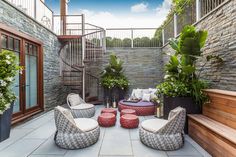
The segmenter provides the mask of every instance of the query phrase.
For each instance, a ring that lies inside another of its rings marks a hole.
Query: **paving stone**
[[[175,155],[184,156],[184,155],[186,156],[191,155],[189,156],[193,155],[191,156],[197,156],[201,157],[202,156],[189,142],[185,140],[184,146],[180,149],[173,151],[167,151],[167,154],[170,155]]]
[[[53,136],[51,137],[33,152],[32,154],[37,155],[62,155],[60,156],[66,155],[64,154],[68,151],[66,149],[62,149],[58,147],[55,143],[53,138],[55,137]]]
[[[139,141],[135,140],[136,141],[132,141],[132,145],[133,149],[134,157],[168,157],[166,153],[167,152],[155,150],[148,147],[143,144]]]
[[[45,140],[39,139],[22,139],[13,144],[1,151],[0,152],[0,156],[3,157],[26,157],[32,153],[32,151],[33,151],[42,144]]]
[[[10,133],[10,138],[9,138],[6,140],[0,143],[0,151],[9,146],[9,145],[14,143],[18,140],[22,138],[34,130],[32,129],[12,129]]]

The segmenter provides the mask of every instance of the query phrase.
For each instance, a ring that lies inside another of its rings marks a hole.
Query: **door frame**
[[[44,111],[44,108],[43,83],[43,43],[39,40],[35,39],[30,36],[20,32],[12,28],[1,23],[0,24],[0,38],[2,34],[4,34],[14,38],[20,40],[20,51],[21,65],[25,66],[25,43],[31,43],[37,46],[38,47],[38,51],[37,62],[38,62],[37,67],[38,72],[37,81],[37,103],[38,105],[28,109],[26,109],[25,101],[26,102],[25,97],[26,99],[25,92],[26,88],[25,87],[25,71],[22,76],[21,74],[20,81],[20,98],[21,96],[20,103],[20,112],[13,114],[12,119],[12,125],[32,116],[33,115],[38,113]],[[0,49],[2,48],[1,41],[0,43]]]

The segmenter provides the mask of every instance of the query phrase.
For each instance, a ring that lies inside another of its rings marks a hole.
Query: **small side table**
[[[106,108],[102,109],[101,113],[113,113],[116,117],[117,113],[117,110],[112,108]]]
[[[116,122],[116,118],[115,114],[111,113],[102,113],[102,114],[98,116],[98,120],[97,120],[100,126],[105,127],[109,127],[114,126]]]
[[[120,123],[123,128],[131,129],[133,128],[137,128],[139,124],[139,120],[138,116],[131,114],[126,114],[122,116],[121,115],[120,122]]]
[[[121,116],[127,114],[131,114],[136,115],[136,111],[132,109],[125,109],[121,110],[120,116],[121,114]]]

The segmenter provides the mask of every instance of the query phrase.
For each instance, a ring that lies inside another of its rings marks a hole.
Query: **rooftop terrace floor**
[[[97,143],[85,149],[71,150],[62,149],[56,146],[53,140],[54,133],[56,129],[54,119],[53,110],[38,117],[12,128],[10,138],[4,142],[0,143],[0,157],[200,157],[211,156],[197,144],[187,135],[185,137],[185,143],[184,147],[176,151],[160,151],[149,148],[144,145],[140,142],[138,133],[138,129],[124,129],[120,127],[119,118],[119,113],[117,118],[116,126],[108,128],[101,128],[101,132],[99,140]],[[96,119],[100,113],[101,109],[105,106],[100,105],[96,107],[96,115],[92,118]],[[147,120],[145,119],[156,118],[153,116],[149,116],[143,117],[139,117],[140,121]]]

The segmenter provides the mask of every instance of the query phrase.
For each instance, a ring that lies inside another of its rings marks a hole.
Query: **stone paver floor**
[[[185,143],[184,147],[176,151],[158,151],[147,147],[140,142],[138,134],[138,129],[124,129],[120,127],[119,118],[119,113],[117,118],[116,126],[108,128],[101,128],[101,134],[98,142],[90,147],[84,149],[74,150],[68,150],[62,149],[58,147],[54,144],[53,137],[55,130],[54,118],[53,111],[50,111],[36,118],[15,127],[11,131],[11,135],[9,139],[1,143],[0,144],[0,157],[200,157],[211,156],[205,151],[188,136],[185,136]],[[96,107],[96,115],[92,118],[96,119],[100,113],[101,109],[105,106],[100,105]],[[154,118],[154,116],[147,116],[145,117],[139,117],[140,121],[146,120],[147,119]]]

